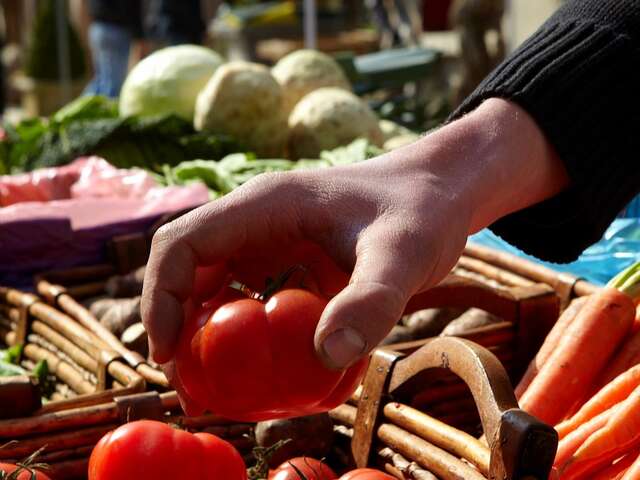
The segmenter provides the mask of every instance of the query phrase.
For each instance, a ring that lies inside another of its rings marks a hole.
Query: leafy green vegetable
[[[22,345],[16,345],[4,350],[0,350],[0,377],[8,376],[25,375],[29,373],[26,370],[19,366],[19,362],[22,354]]]
[[[372,144],[366,139],[356,139],[348,145],[329,151],[323,151],[320,155],[321,159],[328,161],[332,165],[338,165],[355,163],[363,161],[383,153],[383,151]]]
[[[163,182],[168,185],[183,185],[196,181],[201,181],[209,188],[212,199],[228,193],[257,175],[268,172],[278,172],[301,169],[316,168],[324,168],[332,166],[360,162],[382,152],[365,139],[359,139],[346,146],[330,151],[321,152],[321,159],[306,159],[295,161],[284,159],[257,159],[253,154],[241,153],[235,153],[226,156],[219,161],[209,160],[195,160],[183,162],[173,168],[167,165],[162,168]]]
[[[177,166],[173,171],[173,175],[178,184],[184,184],[194,180],[199,180],[206,184],[208,188],[217,192],[224,194],[228,193],[240,185],[234,181],[230,172],[221,167],[217,162],[209,160],[194,160],[192,161],[184,162]]]
[[[46,360],[40,360],[34,367],[32,371],[27,370],[19,365],[22,355],[23,349],[23,345],[15,345],[5,350],[0,350],[0,377],[13,376],[30,376],[35,378],[41,394],[44,398],[50,397],[55,389],[55,377],[51,374]]]
[[[26,375],[27,371],[20,367],[11,363],[0,361],[0,377]]]
[[[12,346],[3,352],[2,359],[6,362],[16,365],[18,365],[21,359],[23,350],[23,345],[20,344]]]
[[[184,161],[196,158],[207,158],[218,159],[231,152],[238,151],[238,145],[227,136],[196,132],[190,122],[175,115],[165,115],[154,117],[137,117],[119,118],[116,102],[100,96],[87,96],[78,99],[65,106],[49,119],[27,120],[15,126],[5,125],[6,140],[1,143],[0,156],[0,173],[30,171],[38,168],[65,165],[79,156],[95,154],[101,156],[117,167],[127,168],[138,167],[161,173],[163,164],[173,166]]]
[[[118,118],[118,106],[116,102],[104,96],[97,95],[95,96],[84,96],[80,97],[63,107],[51,117],[51,122],[60,124],[80,120],[87,120],[107,118]]]
[[[35,377],[39,388],[41,396],[45,399],[51,396],[55,390],[55,377],[51,374],[46,360],[40,360],[35,366],[32,372],[31,371],[31,376]]]

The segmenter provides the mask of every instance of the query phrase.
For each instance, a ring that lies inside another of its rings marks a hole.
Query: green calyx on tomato
[[[48,468],[48,464],[36,462],[37,457],[44,451],[45,447],[43,447],[33,453],[24,460],[16,464],[0,463],[0,480],[50,480],[49,477],[40,471]],[[3,444],[0,448],[4,448]]]
[[[247,480],[246,468],[241,456],[231,444],[209,433],[191,433],[173,428],[163,422],[142,420],[125,424],[106,434],[98,443],[92,453],[89,461],[88,480],[137,480],[141,478],[159,479],[240,480]]]
[[[256,460],[256,464],[248,469],[248,476],[249,480],[260,480],[269,477],[269,462],[271,458],[278,450],[291,441],[291,439],[286,439],[284,440],[280,440],[268,447],[255,446],[251,452]]]
[[[178,389],[188,395],[190,403],[197,406],[197,411],[208,410],[218,415],[238,421],[252,421],[308,415],[327,411],[346,401],[359,384],[367,364],[366,358],[344,371],[333,371],[325,367],[316,355],[314,344],[315,330],[332,292],[338,292],[348,279],[325,255],[317,250],[287,252],[291,264],[305,264],[304,277],[305,288],[288,288],[285,284],[300,267],[292,269],[272,259],[260,259],[253,263],[246,261],[228,262],[218,287],[209,298],[202,301],[186,319],[175,359]],[[285,280],[265,295],[255,296],[252,292],[275,272],[283,272]],[[227,287],[231,278],[250,298],[238,291]]]

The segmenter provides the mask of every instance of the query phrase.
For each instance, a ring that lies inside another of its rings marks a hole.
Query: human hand
[[[215,265],[242,249],[257,251],[306,240],[316,242],[340,267],[352,273],[349,284],[330,301],[320,320],[315,337],[316,352],[329,368],[345,368],[376,347],[401,316],[411,296],[438,283],[453,267],[469,235],[506,214],[542,200],[558,192],[568,183],[562,166],[531,117],[514,104],[493,98],[464,118],[450,124],[411,145],[363,163],[326,169],[261,175],[226,196],[189,213],[160,229],[155,235],[146,273],[142,305],[143,320],[149,334],[152,354],[160,364],[171,361],[189,301],[193,297],[196,267]],[[171,376],[171,363],[166,368]]]

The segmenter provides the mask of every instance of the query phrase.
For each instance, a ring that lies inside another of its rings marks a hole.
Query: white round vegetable
[[[294,158],[317,158],[321,151],[333,149],[345,145],[358,138],[366,138],[376,145],[381,146],[383,141],[383,136],[378,124],[378,118],[365,102],[351,92],[336,88],[322,88],[307,95],[296,105],[289,118],[289,153]]]
[[[420,136],[416,134],[411,132],[411,133],[404,134],[393,137],[385,141],[383,147],[384,151],[390,151],[413,143],[418,140]]]
[[[396,137],[403,135],[409,135],[413,133],[412,131],[405,127],[397,123],[390,120],[385,119],[381,119],[379,122],[379,126],[383,134],[383,138],[385,142],[390,139]]]
[[[119,107],[121,116],[142,115],[147,116],[174,113],[190,121],[193,120],[195,102],[198,94],[219,66],[223,63],[223,59],[214,51],[208,48],[194,45],[181,45],[164,48],[155,52],[142,60],[131,70],[123,85],[120,96]]]
[[[197,98],[194,124],[196,129],[228,134],[261,157],[281,157],[284,153],[288,134],[286,117],[282,110],[282,92],[280,86],[265,66],[253,63],[236,61],[227,63],[218,69]]]
[[[307,50],[303,49],[291,53],[280,59],[272,69],[272,73],[283,88],[284,98],[284,110],[288,114],[302,98],[311,92],[323,87],[335,87],[350,90],[351,86],[339,64],[329,56],[316,50]]]

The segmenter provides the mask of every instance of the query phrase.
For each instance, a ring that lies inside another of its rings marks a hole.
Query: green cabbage
[[[157,115],[176,114],[189,121],[193,121],[196,98],[218,67],[223,63],[223,59],[214,51],[204,47],[192,45],[179,45],[158,50],[138,63],[128,75],[121,90],[119,107],[121,116],[144,115]]]

